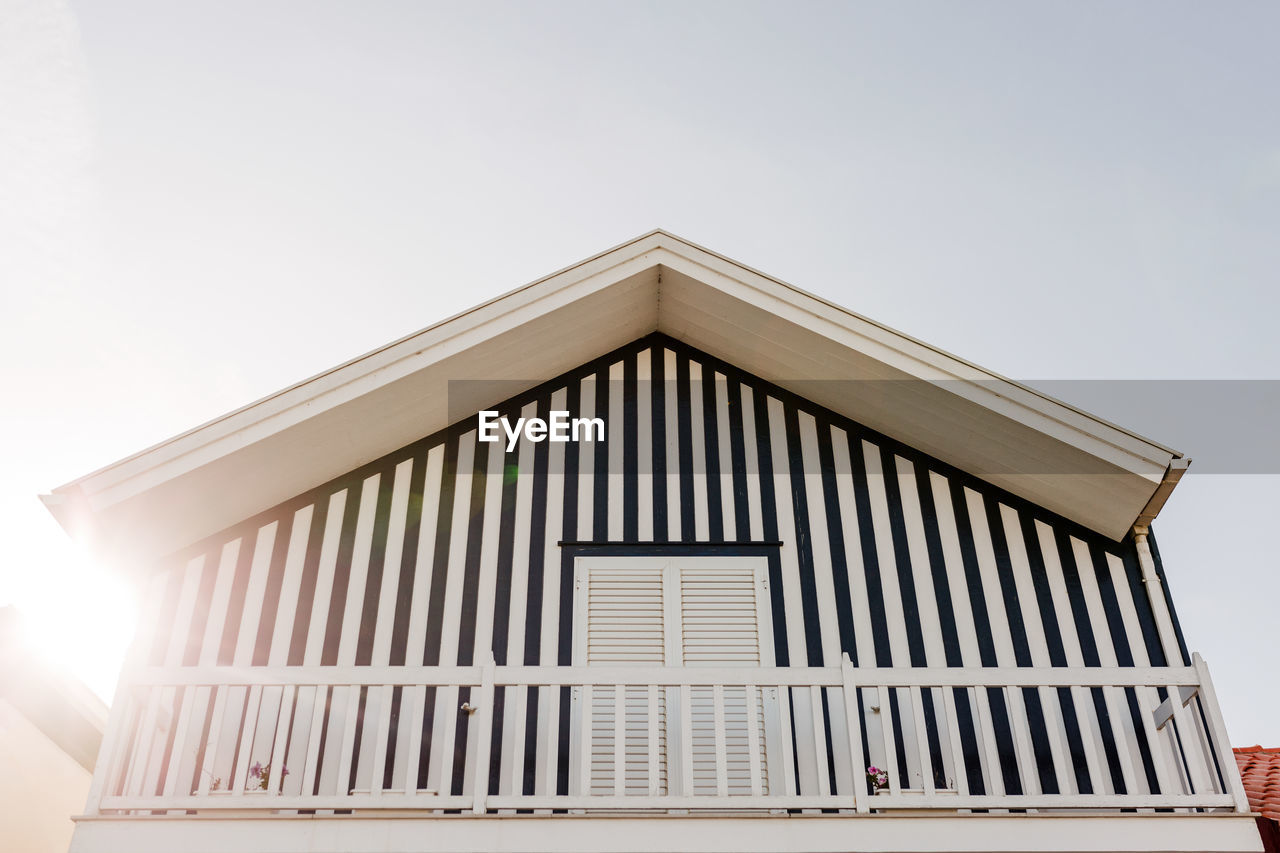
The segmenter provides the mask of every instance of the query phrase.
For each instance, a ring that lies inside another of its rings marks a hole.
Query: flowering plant
[[[888,773],[874,766],[870,766],[866,768],[866,777],[869,788],[873,793],[881,789],[888,787]]]
[[[256,762],[249,770],[249,776],[254,782],[249,785],[249,789],[257,788],[263,790],[268,790],[269,784],[271,767],[269,763],[264,765],[260,762]],[[288,768],[282,765],[281,770],[281,780],[289,774]]]

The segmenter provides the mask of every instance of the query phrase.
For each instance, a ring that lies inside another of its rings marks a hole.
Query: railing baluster
[[[892,711],[890,688],[885,685],[880,685],[875,688],[877,692],[877,703],[880,709],[881,734],[886,753],[885,764],[885,769],[888,776],[890,794],[895,797],[901,794],[901,786]]]
[[[912,706],[923,791],[926,797],[931,797],[935,792],[935,786],[932,769],[932,759],[929,748],[923,705],[923,695],[922,688],[918,686],[912,686],[909,692],[909,696]]]
[[[231,688],[226,686],[213,686],[214,698],[209,731],[204,748],[204,758],[199,771],[198,793],[203,796],[208,794],[215,779],[217,753],[221,740],[221,730],[225,715],[225,702]],[[231,790],[231,779],[227,778],[225,788]]]
[[[861,735],[861,722],[858,709],[858,697],[855,673],[848,652],[843,652],[841,662],[841,676],[847,731],[852,768],[853,788],[852,795],[855,810],[860,813],[869,813],[869,805],[864,794],[866,761],[864,756]]]
[[[1226,777],[1229,792],[1234,799],[1236,812],[1243,814],[1251,811],[1247,798],[1234,758],[1216,694],[1206,663],[1198,653],[1193,653],[1193,663],[1198,679],[1200,696],[1205,708],[1212,740],[1212,745],[1217,754],[1219,762],[1224,765],[1223,772]]]
[[[988,686],[977,686],[973,692],[976,702],[979,724],[988,770],[989,789],[988,794],[1003,797],[1005,793],[1002,767],[994,732],[992,714],[989,704]]]
[[[301,791],[305,795],[315,791],[320,757],[320,747],[323,736],[322,729],[324,723],[325,713],[330,697],[330,687],[315,685],[312,706],[312,717],[308,732],[308,739]],[[216,724],[220,717],[214,719]]]
[[[727,743],[725,725],[724,686],[718,683],[712,687],[715,734],[715,758],[716,788],[718,796],[728,796]]]
[[[476,709],[471,716],[468,732],[476,741],[476,751],[475,766],[473,770],[473,803],[472,810],[474,814],[485,814],[490,775],[489,771],[495,698],[495,677],[496,663],[491,650],[488,659],[481,671],[481,683],[476,694]]]
[[[1124,722],[1129,719],[1129,709],[1126,701],[1116,695],[1119,688],[1101,688],[1108,713],[1109,723],[1119,760],[1122,778],[1127,792],[1131,794],[1138,792],[1137,777],[1130,747],[1132,740],[1128,735],[1128,728]]]
[[[1105,794],[1104,778],[1092,721],[1095,717],[1095,709],[1090,689],[1082,686],[1072,686],[1070,690],[1072,705],[1078,724],[1092,793],[1098,795]],[[1081,701],[1083,696],[1089,701]]]
[[[809,689],[809,701],[814,742],[815,748],[814,763],[817,785],[818,795],[824,797],[831,795],[827,761],[826,728],[823,712],[822,687],[811,685]]]
[[[948,736],[952,758],[955,789],[960,796],[968,796],[969,792],[967,769],[967,765],[962,746],[954,692],[956,688],[948,687],[942,687],[941,692],[943,697],[944,711],[946,715]],[[968,692],[966,691],[964,700],[968,701]]]
[[[1023,688],[1015,687],[1004,687],[1003,694],[1014,734],[1015,753],[1021,790],[1023,794],[1039,793],[1038,776],[1035,756],[1030,744],[1029,731],[1029,723],[1025,708]]]
[[[789,687],[785,685],[777,686],[778,694],[779,724],[782,749],[782,764],[781,773],[784,783],[783,787],[785,796],[794,796],[796,792],[794,775],[795,757],[792,743],[793,731]]]
[[[1181,701],[1180,692],[1176,687],[1170,690],[1177,735],[1181,738],[1183,753],[1186,757],[1187,769],[1191,780],[1192,792],[1198,794],[1207,794],[1215,791],[1204,749],[1199,748],[1199,734],[1190,710]]]
[[[1165,745],[1155,728],[1152,713],[1159,703],[1158,695],[1154,688],[1144,686],[1136,689],[1138,699],[1140,724],[1151,755],[1161,795],[1172,795],[1175,787],[1166,752]],[[1173,687],[1174,692],[1179,688]]]
[[[1040,687],[1037,690],[1044,718],[1057,789],[1059,794],[1068,794],[1071,790],[1071,780],[1068,774],[1071,764],[1069,756],[1069,749],[1065,749],[1064,738],[1065,727],[1062,723],[1062,715],[1057,689]]]
[[[592,765],[594,742],[593,696],[594,688],[590,683],[580,686],[581,724],[581,743],[579,753],[579,769],[581,792],[583,796],[592,796]],[[518,743],[517,752],[522,747]],[[518,779],[523,774],[517,774]]]
[[[283,771],[286,766],[286,742],[288,738],[289,727],[296,688],[292,684],[282,688],[272,751],[269,763],[272,770],[271,794],[280,794],[283,790],[284,775]]]

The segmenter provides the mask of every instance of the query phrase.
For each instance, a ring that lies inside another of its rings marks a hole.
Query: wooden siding
[[[498,664],[569,665],[573,648],[573,555],[606,543],[651,553],[660,547],[687,553],[747,553],[767,555],[774,658],[779,666],[837,665],[845,652],[859,666],[1002,667],[1158,666],[1165,664],[1131,541],[1113,542],[675,341],[655,334],[496,407],[509,416],[546,417],[552,409],[606,419],[606,443],[491,443],[478,442],[472,417],[212,538],[176,560],[153,584],[143,662],[158,665],[472,665],[494,656]],[[1024,791],[1012,755],[1028,741],[1042,772],[1032,783],[1043,792],[1091,791],[1089,766],[1101,766],[1108,791],[1155,790],[1155,769],[1139,735],[1118,743],[1106,721],[1115,714],[1118,730],[1138,731],[1134,690],[1060,688],[1057,707],[1032,688],[1008,703],[998,691],[924,692],[922,713],[901,712],[897,688],[879,714],[864,708],[863,754],[900,774],[898,785],[952,787],[956,770],[932,708],[955,699],[969,791]],[[277,689],[174,696],[189,732],[175,745],[174,726],[149,768],[137,768],[157,791],[188,793],[251,759],[246,754],[202,755],[211,726],[273,721],[253,755],[271,756],[276,718],[289,719],[289,739],[310,725],[340,732],[346,716],[392,715],[386,778],[416,766],[420,788],[459,793],[473,770],[465,725],[432,734],[434,717],[469,700],[469,688],[330,689],[292,697]],[[564,793],[569,783],[569,688],[541,688],[509,701],[499,693],[492,757],[494,785],[522,761],[524,793]],[[327,762],[324,742],[316,759],[276,752],[307,771],[285,780],[285,791],[319,787],[321,775],[350,774],[351,788],[370,788],[368,753],[380,745],[357,729],[354,759]],[[842,710],[826,706],[786,708],[795,718],[824,721],[807,736],[840,749]],[[799,787],[858,784],[861,768],[834,768],[831,779],[810,780],[814,768],[798,767]],[[428,705],[422,732],[412,732],[397,721],[411,694]],[[935,766],[922,768],[906,747],[921,723]],[[898,755],[876,755],[880,720],[894,726]],[[1060,742],[1069,748],[1076,779],[1052,771]]]

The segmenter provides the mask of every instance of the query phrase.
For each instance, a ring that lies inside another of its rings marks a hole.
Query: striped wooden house
[[[1187,651],[1149,526],[1188,462],[1168,449],[658,230],[347,363],[54,491],[44,501],[69,532],[135,571],[147,600],[73,847],[75,853],[368,851],[1258,850],[1258,841],[1205,664]]]

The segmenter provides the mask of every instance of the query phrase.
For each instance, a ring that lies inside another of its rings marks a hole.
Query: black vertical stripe
[[[1136,545],[1131,535],[1126,539],[1120,556],[1123,562],[1124,573],[1142,634],[1142,638],[1150,666],[1166,666],[1166,659],[1163,651],[1154,617],[1142,578],[1136,551]]]
[[[623,401],[623,472],[623,540],[631,543],[639,540],[638,428],[637,395],[637,355],[631,354],[623,362],[623,381],[622,385]],[[577,444],[571,443],[566,446],[566,451],[570,448],[577,448]]]
[[[869,609],[871,616],[875,660],[874,666],[893,666],[875,535],[868,486],[868,477],[860,436],[849,432],[847,436],[853,480],[855,504]],[[868,661],[860,664],[866,666],[872,663]]]
[[[750,522],[749,497],[744,436],[744,417],[742,407],[741,380],[737,375],[731,374],[727,377],[727,404],[728,430],[730,445],[736,538],[745,540],[750,538]]]
[[[546,442],[534,444],[534,462],[531,525],[529,540],[526,622],[524,665],[539,665],[540,655],[546,525],[548,466],[548,446]],[[537,416],[545,419],[549,410],[549,396],[537,401]]]
[[[379,616],[378,612],[385,563],[394,479],[394,468],[389,468],[381,473],[375,506],[374,521],[367,566],[366,578],[355,658],[355,665],[369,665]]]
[[[677,433],[679,453],[681,536],[684,541],[693,541],[697,539],[696,530],[693,479],[697,473],[694,469],[692,450],[691,399],[689,357],[682,351],[678,351],[676,361],[676,383]]]
[[[258,666],[267,664],[271,649],[272,638],[277,620],[285,567],[291,538],[294,515],[286,512],[279,521],[273,545],[273,551],[263,596],[262,606],[252,659],[252,665]]]
[[[595,445],[593,457],[594,467],[593,488],[593,535],[596,540],[603,541],[609,539],[608,526],[609,460],[611,447],[608,441],[609,407],[611,388],[609,365],[603,363],[596,373],[595,394],[596,415],[606,423],[606,443]]]
[[[427,461],[426,453],[419,453],[413,458],[407,506],[407,517],[401,552],[401,559],[395,612],[393,618],[389,658],[390,666],[405,665],[407,654],[408,626],[416,581],[419,540],[422,521]],[[393,705],[398,708],[399,688]]]
[[[163,666],[165,661],[173,635],[173,626],[179,601],[187,572],[192,571],[185,565],[180,565],[169,570],[163,578],[163,592],[158,598],[160,608],[152,615],[156,622],[149,655],[149,663],[153,666]],[[207,563],[210,557],[206,556],[201,563]],[[186,647],[181,650],[185,658]]]
[[[773,472],[772,455],[766,396],[762,393],[753,393],[754,415],[756,439],[755,462],[758,478],[764,533],[766,540],[775,541],[778,537],[778,519]],[[780,555],[772,549],[768,556],[769,585],[775,652],[775,663],[779,666],[789,666],[789,646],[785,629],[786,615]]]
[[[433,666],[439,665],[444,612],[444,596],[446,587],[451,539],[452,520],[455,497],[460,438],[452,435],[445,443],[432,565],[432,579],[428,602],[427,627],[423,651],[423,665]],[[424,731],[424,749],[428,734]]]
[[[1157,577],[1160,579],[1166,608],[1169,613],[1182,658],[1182,665],[1190,665],[1192,660],[1172,598],[1169,582],[1163,566],[1156,540],[1154,528],[1148,532],[1148,543],[1152,556]]]
[[[322,665],[336,665],[342,628],[342,622],[348,590],[356,524],[359,515],[363,484],[354,484],[347,490],[346,505],[343,517],[336,562],[321,660]]]
[[[504,461],[498,531],[498,548],[495,583],[495,609],[491,644],[497,665],[507,665],[511,608],[511,586],[514,562],[515,514],[520,475],[518,455],[505,454]],[[518,454],[519,446],[513,451]]]
[[[788,460],[796,542],[794,546],[798,563],[808,666],[824,666],[824,659],[821,638],[809,511],[797,409],[787,404],[784,408],[784,440]]]
[[[325,528],[328,523],[341,524],[340,519],[328,519],[328,497],[314,503],[299,587],[299,592],[287,662],[291,666],[303,665],[308,637],[310,633],[312,613]],[[323,630],[317,626],[316,630]]]
[[[954,603],[952,599],[948,574],[938,521],[938,516],[932,488],[932,474],[928,467],[921,465],[916,468],[917,495],[921,509],[927,551],[946,662],[947,666],[963,666],[962,651],[955,619]]]
[[[857,664],[856,638],[852,612],[849,573],[845,548],[843,521],[839,506],[837,476],[849,476],[849,471],[837,472],[834,459],[831,425],[820,420],[816,425],[819,462],[823,486],[824,511],[826,516],[834,592],[841,651],[849,655],[852,663]]]
[[[881,465],[890,529],[890,537],[893,547],[899,589],[908,644],[910,663],[913,667],[927,666],[923,636],[916,593],[910,548],[908,543],[902,499],[895,458],[894,454],[881,454]]]
[[[653,541],[667,541],[671,538],[668,523],[667,462],[665,350],[657,345],[649,350],[652,359],[651,378],[651,399],[653,495]]]
[[[710,541],[723,541],[725,537],[723,513],[723,503],[720,473],[718,418],[715,373],[704,363],[701,373],[702,438],[704,457],[708,520],[708,537]]]
[[[489,445],[476,440],[474,453],[463,571],[462,595],[458,644],[458,665],[468,666],[476,662],[476,626],[479,590],[480,563],[483,544],[484,511],[488,476]],[[487,650],[481,649],[482,663],[487,660]]]

